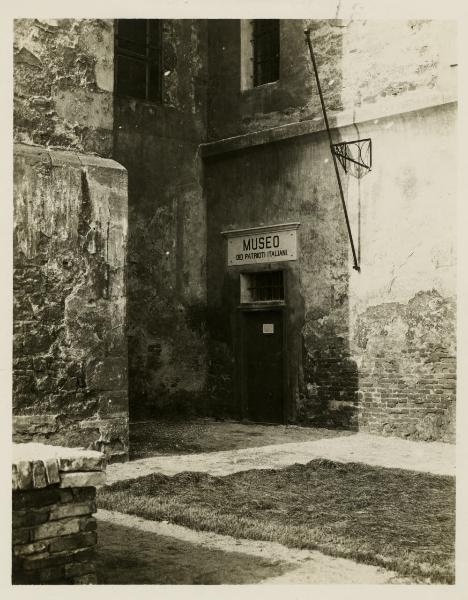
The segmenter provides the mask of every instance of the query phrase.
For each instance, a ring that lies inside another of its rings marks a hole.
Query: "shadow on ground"
[[[233,584],[250,584],[257,583],[269,577],[275,577],[298,567],[296,564],[276,561],[270,561],[249,555],[206,548],[176,539],[105,522],[99,521],[99,538],[97,552],[97,571],[99,584],[123,585],[128,584],[180,584],[184,585]]]
[[[346,430],[334,430],[322,428],[314,428],[289,425],[268,425],[222,421],[204,420],[179,422],[175,421],[151,421],[130,423],[130,456],[132,460],[154,456],[223,451],[297,442],[314,441],[320,439],[349,435],[353,435],[357,432]]]

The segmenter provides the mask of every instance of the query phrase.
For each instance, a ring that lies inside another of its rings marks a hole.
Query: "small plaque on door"
[[[274,332],[274,324],[272,323],[264,323],[262,327],[263,327],[263,334],[273,334]]]

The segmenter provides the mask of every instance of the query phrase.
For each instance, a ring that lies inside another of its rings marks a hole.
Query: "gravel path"
[[[200,550],[216,550],[221,552],[216,555],[217,569],[223,568],[224,561],[229,568],[233,554],[253,557],[282,566],[278,576],[267,576],[258,583],[267,584],[367,584],[412,583],[412,580],[401,578],[395,573],[378,567],[356,563],[351,560],[327,556],[316,551],[292,549],[277,543],[234,538],[209,532],[198,532],[181,526],[163,522],[150,521],[134,516],[100,509],[97,513],[98,524],[110,524],[152,534],[155,536],[145,541],[145,554],[150,557],[161,552],[161,546],[169,537],[188,544],[191,560],[196,560],[198,547],[200,551],[200,564],[198,570],[196,564],[192,565],[194,579],[198,577],[197,573],[207,569],[206,558]],[[121,548],[122,560],[132,554],[141,555],[141,548],[132,549],[132,540],[128,539],[123,545],[120,538],[114,548],[113,563],[119,564],[119,556],[115,556],[115,548]],[[150,561],[144,567],[147,584],[151,582],[152,573],[156,573],[158,577],[162,577],[161,571],[164,567],[164,562]],[[180,561],[184,560],[184,553],[180,553]],[[107,548],[101,548],[100,552],[105,553]],[[132,580],[132,572],[127,575]]]
[[[143,476],[156,472],[170,476],[185,471],[205,472],[217,476],[227,475],[235,472],[253,469],[276,469],[296,463],[304,464],[314,459],[324,458],[340,462],[359,462],[381,467],[406,469],[441,475],[455,475],[455,445],[438,442],[417,442],[398,438],[384,437],[361,433],[354,435],[303,442],[270,445],[261,447],[208,453],[150,457],[129,462],[109,465],[107,469],[107,483]]]

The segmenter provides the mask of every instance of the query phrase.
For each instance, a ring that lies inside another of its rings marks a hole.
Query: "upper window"
[[[162,92],[161,39],[162,21],[153,19],[122,19],[117,21],[116,42],[115,54],[116,58],[116,93],[120,96],[125,96],[152,101],[160,101]]]
[[[263,19],[253,21],[253,36],[252,40],[253,50],[253,85],[257,86],[279,80],[279,50],[280,46],[279,29],[279,20],[273,20]]]
[[[246,90],[279,80],[280,46],[280,20],[262,19],[258,20],[240,20],[241,46],[241,89]]]

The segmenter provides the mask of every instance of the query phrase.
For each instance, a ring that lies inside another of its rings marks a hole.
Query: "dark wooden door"
[[[281,311],[261,311],[244,312],[244,326],[243,347],[244,367],[243,371],[244,379],[243,385],[249,419],[256,422],[279,423],[284,422],[283,409],[283,316]]]

